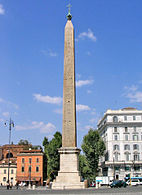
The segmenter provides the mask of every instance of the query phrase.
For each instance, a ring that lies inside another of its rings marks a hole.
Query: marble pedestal
[[[52,185],[52,189],[84,189],[85,187],[84,182],[81,182],[81,177],[79,171],[79,160],[78,158],[80,151],[81,150],[76,147],[64,147],[59,149],[60,157],[60,169],[58,173],[58,175],[54,181],[53,181]]]

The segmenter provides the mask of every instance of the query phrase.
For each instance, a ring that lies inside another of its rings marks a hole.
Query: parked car
[[[141,184],[140,180],[136,178],[132,178],[131,181],[131,183],[129,179],[126,183],[129,185],[134,186],[141,185]]]
[[[91,184],[90,182],[90,187],[95,187],[96,185],[95,181],[94,183],[93,181]]]
[[[110,185],[111,188],[126,187],[127,186],[126,182],[122,180],[117,180],[113,181]]]

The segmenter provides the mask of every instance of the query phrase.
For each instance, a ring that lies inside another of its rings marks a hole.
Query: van
[[[140,185],[140,180],[138,179],[131,179],[131,185],[134,186]]]

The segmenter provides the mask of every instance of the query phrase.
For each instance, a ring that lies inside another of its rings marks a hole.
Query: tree
[[[44,137],[44,141],[43,139],[42,145],[44,146],[44,152],[47,153],[47,149],[49,142],[47,137]]]
[[[25,150],[29,150],[27,149],[32,148],[32,144],[27,140],[25,140],[21,139],[18,143],[18,145],[23,145]]]
[[[99,134],[97,130],[90,129],[87,135],[83,137],[83,142],[82,146],[81,146],[86,158],[90,172],[91,172],[89,178],[90,176],[90,180],[95,180],[96,174],[97,176],[98,168],[99,158],[104,155],[105,147],[105,145]]]
[[[54,135],[53,139],[52,140],[48,142],[48,138],[45,137],[43,141],[44,151],[47,157],[47,175],[48,179],[49,179],[53,180],[56,176],[58,172],[59,168],[59,160],[60,156],[58,152],[58,150],[62,145],[62,136],[60,132],[56,132]]]
[[[79,157],[79,170],[83,179],[89,179],[89,175],[91,174],[91,170],[90,169],[85,155],[80,154]]]
[[[43,148],[39,145],[33,145],[27,140],[25,140],[21,139],[18,143],[18,145],[23,145],[25,150],[28,150],[29,148],[37,150],[37,149],[41,149]]]
[[[27,140],[25,140],[21,139],[18,143],[18,145],[31,145],[31,143]]]

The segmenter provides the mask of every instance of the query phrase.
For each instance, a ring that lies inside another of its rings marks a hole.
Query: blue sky
[[[72,6],[71,12],[73,17],[72,20],[75,30],[75,48],[76,76],[77,86],[76,90],[77,108],[77,123],[78,145],[80,147],[83,137],[88,131],[90,127],[96,128],[97,121],[102,117],[104,112],[108,109],[119,109],[130,106],[138,109],[142,109],[142,27],[141,23],[142,19],[142,0],[88,0],[61,0],[29,0],[0,0],[0,98],[0,145],[8,143],[8,127],[4,127],[4,122],[11,117],[15,123],[15,127],[12,131],[12,140],[15,144],[21,139],[28,139],[31,143],[41,145],[45,135],[51,139],[56,130],[62,131],[62,105],[63,83],[64,34],[64,27],[66,22],[67,4],[70,2]]]

